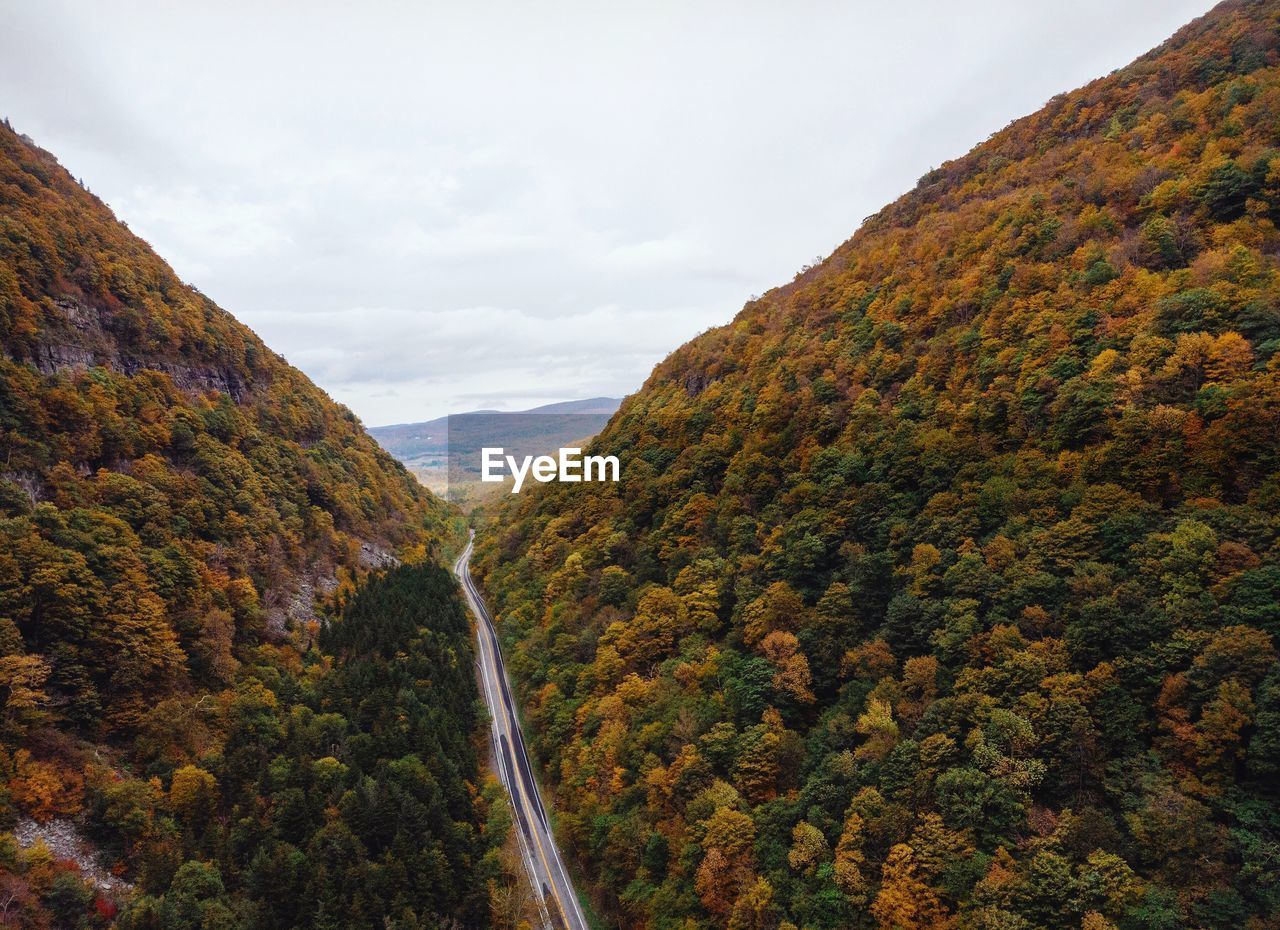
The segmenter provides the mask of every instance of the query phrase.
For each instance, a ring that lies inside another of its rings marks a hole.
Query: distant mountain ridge
[[[587,399],[558,402],[518,411],[504,411],[485,409],[450,414],[427,421],[402,423],[368,427],[367,431],[389,452],[397,457],[411,456],[421,451],[414,443],[426,436],[440,436],[447,430],[449,416],[471,416],[485,414],[576,414],[609,416],[616,412],[622,403],[620,398],[597,397]]]
[[[575,440],[591,438],[619,408],[622,402],[619,398],[598,397],[586,399],[559,402],[519,411],[478,410],[448,415],[427,421],[369,427],[368,432],[383,448],[406,464],[427,455],[445,454],[450,416],[471,418],[484,415],[522,416],[526,415],[547,416],[547,420],[539,425],[549,439]],[[575,433],[578,428],[586,428],[587,432]],[[566,431],[568,424],[574,424]]]

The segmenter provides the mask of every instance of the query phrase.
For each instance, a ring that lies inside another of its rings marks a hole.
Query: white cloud
[[[1126,63],[1210,5],[1206,0],[1085,0],[1071,5],[1005,0],[895,4],[803,0],[791,3],[656,0],[647,4],[463,2],[271,3],[174,4],[156,0],[53,0],[7,6],[0,41],[0,98],[16,126],[50,149],[188,278],[371,423],[412,420],[477,406],[501,407],[634,390],[666,353],[849,236],[860,220],[911,186],[919,176],[1057,93]]]

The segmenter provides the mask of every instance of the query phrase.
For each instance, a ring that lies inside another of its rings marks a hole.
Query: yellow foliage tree
[[[788,854],[788,864],[794,870],[810,876],[827,858],[831,851],[826,839],[820,830],[806,821],[801,820],[792,830],[792,845]]]
[[[882,869],[882,882],[880,890],[871,906],[871,910],[881,930],[941,930],[951,925],[950,916],[935,891],[919,878],[913,848],[900,842],[892,847]]]
[[[846,820],[835,851],[834,874],[836,884],[854,904],[865,903],[868,888],[866,878],[862,870],[866,862],[863,848],[865,841],[865,822],[859,814],[851,811]]]
[[[168,797],[171,810],[182,821],[188,823],[201,823],[211,816],[217,805],[217,785],[215,777],[210,773],[194,765],[187,765],[177,769],[174,773]]]
[[[856,731],[867,739],[854,753],[857,759],[879,760],[884,759],[896,744],[899,736],[899,726],[893,718],[892,707],[888,702],[873,697],[868,700],[867,708],[859,717],[855,725]]]

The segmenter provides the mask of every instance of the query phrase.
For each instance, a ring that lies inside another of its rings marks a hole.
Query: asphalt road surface
[[[526,749],[495,630],[486,607],[470,576],[469,565],[475,532],[455,564],[454,568],[476,622],[477,656],[483,695],[491,716],[493,752],[500,778],[511,799],[515,816],[515,827],[525,865],[544,927],[590,930],[557,846]]]

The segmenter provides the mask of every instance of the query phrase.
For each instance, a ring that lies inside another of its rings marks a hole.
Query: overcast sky
[[[970,2],[509,2],[135,2],[0,0],[0,113],[54,154],[189,281],[230,311],[371,425],[414,420],[480,407],[518,409],[549,401],[632,392],[664,355],[849,237],[863,218],[914,185],[918,177],[1061,92],[1122,66],[1212,6],[1203,0],[974,0]]]

